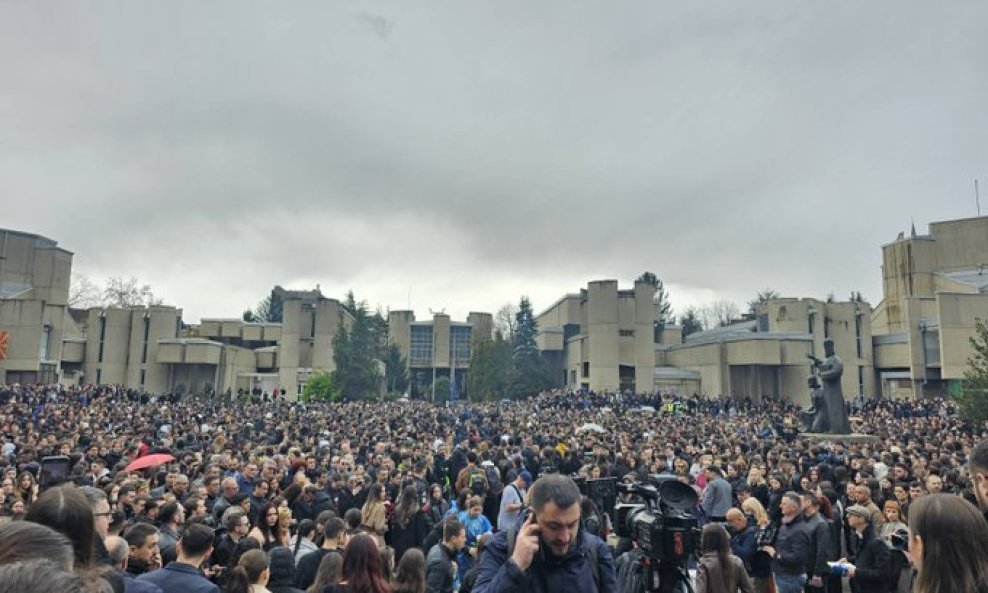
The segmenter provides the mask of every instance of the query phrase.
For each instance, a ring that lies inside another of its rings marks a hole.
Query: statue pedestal
[[[799,433],[798,438],[808,440],[812,443],[825,443],[832,444],[839,441],[846,445],[863,444],[874,445],[880,443],[880,438],[876,436],[858,433],[846,434],[814,433],[807,433]]]

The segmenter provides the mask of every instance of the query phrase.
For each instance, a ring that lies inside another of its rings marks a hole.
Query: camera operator
[[[807,581],[805,569],[810,553],[810,535],[802,511],[802,504],[800,496],[791,490],[783,494],[780,506],[782,514],[781,523],[774,545],[765,545],[760,549],[773,558],[772,566],[778,593],[801,593]]]
[[[530,488],[529,501],[533,511],[519,528],[514,543],[507,540],[515,534],[514,530],[497,532],[481,558],[476,582],[473,589],[475,593],[504,593],[513,592],[548,593],[558,591],[570,593],[615,593],[617,586],[613,559],[609,549],[603,541],[581,529],[581,496],[578,486],[571,478],[558,474],[548,474],[539,478]]]

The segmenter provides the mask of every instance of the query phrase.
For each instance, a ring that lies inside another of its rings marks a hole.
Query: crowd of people
[[[467,403],[442,407],[419,401],[310,404],[256,397],[227,401],[152,395],[112,386],[0,386],[2,505],[0,525],[0,592],[62,591],[423,593],[537,591],[624,591],[636,564],[634,541],[615,542],[612,508],[581,493],[573,479],[646,482],[661,474],[693,488],[697,503],[688,511],[702,528],[697,559],[690,563],[699,591],[840,591],[846,582],[856,591],[988,591],[988,525],[978,510],[988,508],[988,451],[985,427],[968,425],[949,401],[860,401],[852,410],[852,427],[874,439],[815,442],[800,437],[799,410],[784,399],[713,398],[553,391],[512,403]],[[956,549],[940,542],[965,538]]]

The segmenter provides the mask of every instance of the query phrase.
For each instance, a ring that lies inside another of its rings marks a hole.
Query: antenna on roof
[[[979,184],[979,180],[975,177],[974,182],[977,214],[980,218],[981,214],[980,209]]]
[[[911,237],[916,237],[916,231],[914,219],[911,219]]]

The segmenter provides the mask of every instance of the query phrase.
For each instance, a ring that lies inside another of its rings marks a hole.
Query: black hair
[[[183,555],[192,558],[203,556],[212,547],[215,535],[214,530],[203,524],[191,524],[184,531],[179,542],[181,545]]]
[[[451,518],[446,521],[443,527],[443,540],[447,542],[460,535],[464,530],[464,525],[457,519]]]
[[[541,512],[549,502],[553,502],[559,509],[565,509],[581,502],[581,494],[577,485],[573,479],[560,474],[545,474],[532,485],[529,494],[530,505],[537,512]]]

